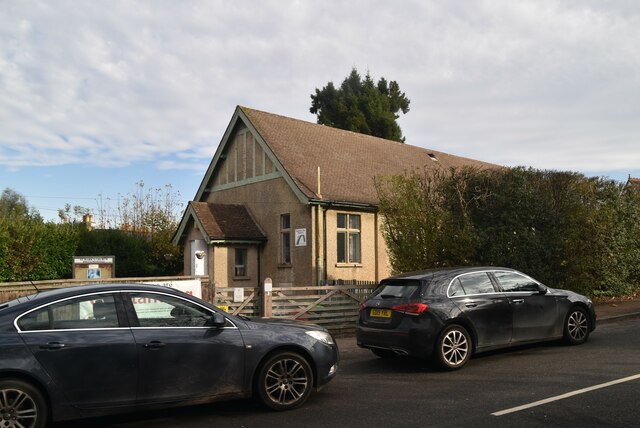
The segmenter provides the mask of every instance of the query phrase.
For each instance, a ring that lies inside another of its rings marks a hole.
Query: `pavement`
[[[627,299],[604,302],[596,302],[595,307],[598,323],[617,320],[627,318],[640,317],[640,298],[635,298],[631,299]]]

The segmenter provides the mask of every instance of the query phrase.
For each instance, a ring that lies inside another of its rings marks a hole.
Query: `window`
[[[494,274],[501,286],[504,291],[509,292],[538,292],[538,284],[531,279],[521,275],[515,273],[509,272],[495,272]]]
[[[281,249],[280,256],[280,264],[291,264],[291,227],[290,214],[282,214],[280,217],[280,245]]]
[[[235,263],[234,276],[239,277],[247,277],[247,249],[243,248],[235,248]]]
[[[207,321],[211,318],[212,314],[208,309],[198,306],[191,302],[172,296],[156,293],[141,293],[130,293],[129,297],[136,313],[140,327],[204,327]]]
[[[451,284],[449,290],[449,296],[451,297],[455,295],[473,295],[490,293],[494,293],[495,290],[487,273],[483,272],[462,275],[455,279]]]
[[[360,215],[344,214],[337,214],[337,263],[361,263],[361,245],[360,230],[361,228]]]
[[[18,326],[21,331],[80,329],[115,328],[119,326],[116,306],[113,295],[98,295],[92,294],[52,304],[26,314],[18,320]]]

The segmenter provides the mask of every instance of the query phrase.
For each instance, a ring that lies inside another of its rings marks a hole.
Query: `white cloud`
[[[477,2],[389,1],[235,1],[27,1],[3,3],[0,24],[0,166],[84,164],[93,160],[100,166],[116,166],[156,159],[160,169],[197,169],[207,165],[237,103],[312,121],[309,95],[330,80],[340,83],[352,67],[397,81],[411,100],[411,111],[399,120],[409,143],[510,165],[529,164],[537,167],[582,170],[625,170],[639,167],[640,151],[636,147],[640,130],[640,3],[629,1],[502,1]]]

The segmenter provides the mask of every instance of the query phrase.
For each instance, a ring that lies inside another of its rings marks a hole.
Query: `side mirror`
[[[205,325],[208,327],[223,327],[226,323],[226,318],[221,314],[217,312],[214,312],[211,318],[208,319]]]
[[[548,292],[548,288],[546,286],[539,284],[538,285],[538,291],[540,295],[544,295]]]

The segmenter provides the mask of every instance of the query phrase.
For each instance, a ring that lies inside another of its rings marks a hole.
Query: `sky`
[[[331,81],[338,86],[353,68],[376,79],[396,80],[411,102],[409,112],[397,120],[408,144],[505,165],[580,172],[588,176],[603,176],[625,182],[629,175],[640,178],[640,2],[636,0],[499,0],[485,1],[291,0],[178,1],[0,0],[0,192],[7,187],[19,193],[48,220],[57,220],[57,210],[69,204],[97,210],[100,205],[134,193],[141,181],[147,190],[169,188],[184,203],[193,199],[237,104],[315,123],[310,95]]]

